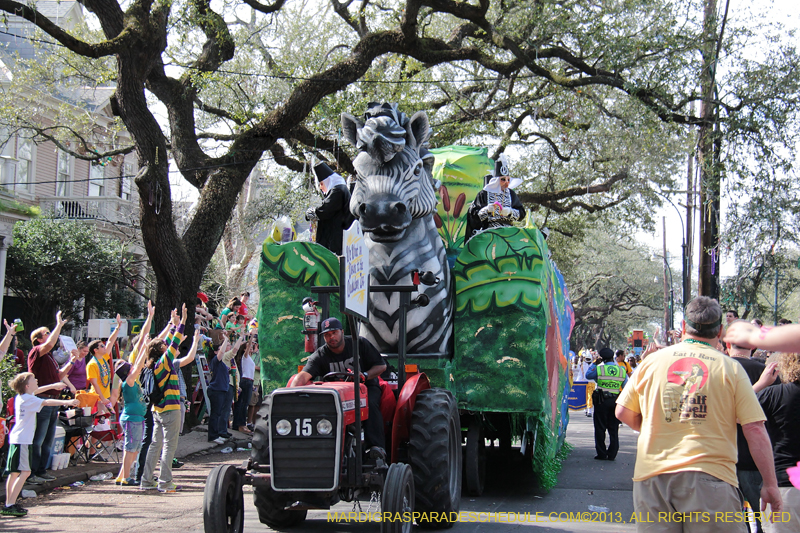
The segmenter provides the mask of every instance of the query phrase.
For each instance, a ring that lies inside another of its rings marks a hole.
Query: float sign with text
[[[365,321],[368,320],[369,267],[369,252],[366,245],[366,241],[358,219],[344,232],[343,242],[344,246],[344,307],[345,311],[358,317]]]

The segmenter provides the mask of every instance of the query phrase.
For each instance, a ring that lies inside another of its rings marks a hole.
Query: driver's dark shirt
[[[345,372],[352,371],[353,351],[352,338],[347,335],[344,339],[344,350],[338,354],[334,353],[326,344],[316,350],[309,358],[303,371],[311,374],[312,378],[322,377],[326,374],[332,372]],[[365,372],[373,367],[385,364],[380,354],[374,346],[366,339],[359,337],[360,371]],[[377,382],[375,377],[367,383]]]

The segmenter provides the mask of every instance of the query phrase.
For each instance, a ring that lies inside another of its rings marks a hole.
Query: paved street
[[[606,507],[614,520],[629,521],[632,513],[631,482],[635,452],[635,434],[624,426],[620,431],[622,446],[616,463],[594,461],[592,421],[581,412],[573,414],[568,431],[568,440],[574,447],[560,475],[557,487],[547,493],[538,489],[530,476],[520,476],[521,465],[491,455],[488,467],[489,476],[486,491],[480,499],[463,496],[461,510],[465,520],[472,511],[474,521],[457,524],[453,531],[508,532],[533,527],[542,532],[573,531],[598,532],[635,531],[633,524],[582,522],[570,521],[568,513],[589,512],[589,506]],[[182,492],[168,495],[115,487],[112,481],[90,482],[79,488],[60,489],[22,503],[31,510],[29,516],[22,519],[2,519],[0,528],[22,532],[75,532],[176,531],[203,532],[202,513],[203,488],[207,473],[213,466],[225,462],[236,464],[247,458],[247,452],[221,453],[217,452],[192,456],[182,469],[175,471],[176,482],[184,488]],[[295,530],[305,532],[370,532],[378,529],[375,523],[328,523],[328,511],[311,511],[307,521]],[[258,520],[250,492],[246,486],[245,532],[268,531]],[[341,503],[333,509],[337,512],[352,512],[352,503]],[[377,511],[378,507],[363,503],[362,511]],[[521,520],[514,521],[514,515],[503,513],[516,513]]]

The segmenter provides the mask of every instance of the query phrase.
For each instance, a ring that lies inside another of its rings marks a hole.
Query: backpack
[[[141,371],[140,380],[145,401],[149,405],[159,405],[162,401],[164,397],[164,393],[159,386],[155,377],[153,369],[145,368]]]

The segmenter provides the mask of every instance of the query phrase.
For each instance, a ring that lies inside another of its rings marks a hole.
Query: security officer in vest
[[[591,364],[586,373],[586,379],[597,381],[597,387],[593,393],[592,398],[594,406],[594,426],[596,455],[594,459],[614,461],[619,448],[618,428],[620,423],[615,415],[616,399],[627,381],[626,368],[617,365],[614,361],[614,351],[609,348],[603,348],[598,352],[603,361],[600,365]],[[605,440],[606,431],[609,436],[609,445],[606,449]]]

